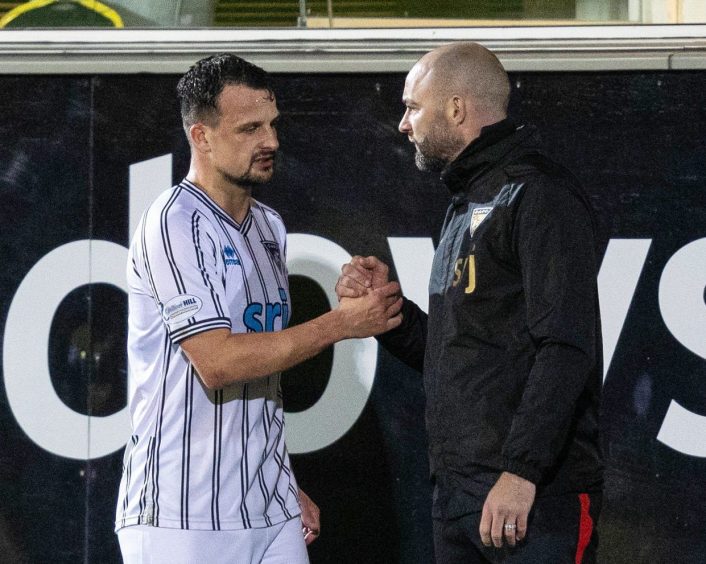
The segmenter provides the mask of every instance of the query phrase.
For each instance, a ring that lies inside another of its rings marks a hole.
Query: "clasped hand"
[[[398,283],[389,281],[389,268],[376,258],[355,256],[350,263],[343,265],[341,275],[336,285],[336,293],[340,303],[339,310],[347,315],[347,325],[350,331],[350,337],[366,337],[386,332],[400,325],[402,318],[400,311],[403,304]]]

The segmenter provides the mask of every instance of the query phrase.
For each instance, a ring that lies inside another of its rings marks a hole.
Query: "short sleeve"
[[[225,295],[225,290],[216,229],[200,211],[174,205],[158,209],[150,209],[145,217],[140,241],[143,264],[149,286],[171,340],[176,343],[201,332],[218,328],[232,328]]]

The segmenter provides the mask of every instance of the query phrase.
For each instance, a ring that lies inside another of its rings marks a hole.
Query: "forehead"
[[[406,77],[402,100],[406,102],[412,100],[418,102],[430,91],[432,82],[432,73],[430,68],[422,58],[411,70]]]
[[[225,86],[219,95],[217,104],[221,118],[230,121],[241,122],[255,120],[270,120],[278,114],[276,100],[273,94],[266,90],[255,89],[242,85],[234,85],[230,84]]]

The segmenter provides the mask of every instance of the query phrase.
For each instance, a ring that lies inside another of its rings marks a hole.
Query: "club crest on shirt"
[[[484,207],[474,208],[472,212],[470,226],[470,234],[472,237],[476,230],[491,211],[492,211],[493,207]]]
[[[280,271],[284,271],[284,264],[283,264],[278,243],[271,241],[262,241],[262,244],[269,254]]]

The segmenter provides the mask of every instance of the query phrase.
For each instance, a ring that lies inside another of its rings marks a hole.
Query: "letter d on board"
[[[127,250],[118,244],[99,240],[82,240],[58,247],[38,261],[22,281],[13,299],[8,313],[3,344],[3,368],[6,391],[10,407],[21,428],[39,446],[59,456],[83,460],[105,456],[123,447],[129,434],[129,420],[127,407],[107,417],[90,417],[70,409],[58,396],[51,382],[48,360],[49,335],[54,314],[65,296],[76,288],[91,283],[109,283],[125,291],[125,269]]]
[[[88,416],[70,409],[58,396],[52,384],[48,362],[49,333],[55,312],[67,294],[81,286],[93,283],[107,283],[126,291],[125,270],[128,249],[115,243],[99,240],[82,240],[60,246],[39,260],[22,281],[11,303],[7,318],[3,342],[3,372],[9,406],[21,428],[40,447],[59,456],[83,460],[102,457],[123,448],[131,432],[127,407],[107,417]],[[130,205],[129,230],[132,237],[144,209],[159,193],[171,185],[172,155],[168,154],[130,166]]]

